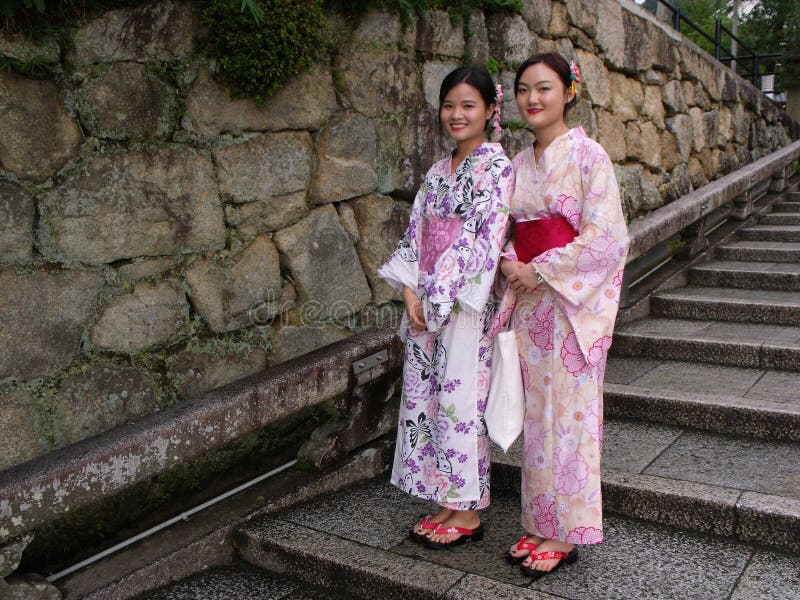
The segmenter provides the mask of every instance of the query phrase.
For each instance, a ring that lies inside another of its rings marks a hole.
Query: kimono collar
[[[491,157],[503,152],[502,144],[494,142],[484,142],[476,148],[458,165],[453,174],[459,176],[469,169],[477,162],[483,159],[483,157]],[[455,150],[450,154],[450,168],[453,167],[451,163]]]

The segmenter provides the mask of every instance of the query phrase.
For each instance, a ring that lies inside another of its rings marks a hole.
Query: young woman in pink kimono
[[[484,132],[488,120],[495,114],[496,90],[488,71],[479,67],[460,67],[445,77],[440,90],[440,118],[442,127],[456,144],[455,152],[432,165],[414,201],[408,228],[394,253],[377,273],[402,293],[406,309],[400,333],[406,347],[399,425],[391,482],[406,493],[438,503],[441,511],[423,518],[412,527],[411,536],[433,548],[445,548],[484,537],[478,511],[489,505],[489,447],[483,414],[487,399],[491,350],[490,329],[497,304],[493,289],[500,253],[507,236],[509,204],[513,187],[512,165],[499,144],[486,143]]]
[[[527,534],[510,548],[509,561],[521,564],[524,574],[537,578],[577,558],[575,545],[600,543],[603,539],[600,471],[602,439],[603,378],[616,315],[628,242],[626,226],[612,164],[602,146],[587,137],[582,128],[569,129],[564,116],[576,100],[575,84],[581,80],[578,68],[553,52],[532,57],[518,68],[514,92],[520,113],[536,135],[536,142],[514,158],[515,190],[512,201],[513,233],[500,265],[506,288],[495,325],[499,329],[510,317],[516,334],[526,398],[522,468],[522,522]]]

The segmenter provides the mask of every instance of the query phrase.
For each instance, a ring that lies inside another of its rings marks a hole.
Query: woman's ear
[[[488,106],[486,112],[486,119],[487,121],[493,118],[496,106],[496,105],[497,104],[493,103],[489,105]]]

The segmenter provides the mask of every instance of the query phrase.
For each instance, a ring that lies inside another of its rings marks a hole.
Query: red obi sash
[[[575,238],[577,233],[566,219],[560,216],[543,218],[513,223],[513,243],[515,252],[519,261],[528,263],[535,257],[550,249],[565,246]]]

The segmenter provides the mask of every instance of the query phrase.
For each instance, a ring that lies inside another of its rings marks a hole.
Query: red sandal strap
[[[436,529],[439,523],[432,521],[432,515],[427,515],[423,517],[419,524],[420,529],[429,530]]]
[[[569,555],[569,553],[558,551],[547,551],[549,552],[544,552],[533,555],[532,560],[545,560],[562,559],[566,559]]]
[[[522,536],[515,547],[519,550],[527,550],[532,553],[538,546],[538,544],[533,542],[528,542],[528,536]]]
[[[474,530],[460,527],[449,527],[445,528],[438,528],[434,530],[434,534],[437,535],[460,534],[469,536],[474,534]]]

